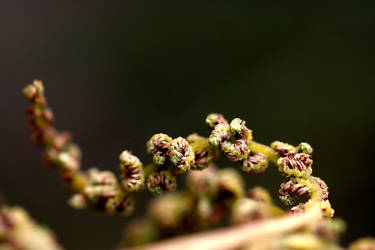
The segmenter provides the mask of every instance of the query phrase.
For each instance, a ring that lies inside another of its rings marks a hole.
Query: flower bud
[[[211,133],[208,141],[210,145],[214,146],[218,146],[220,145],[222,141],[227,140],[229,139],[231,135],[230,131],[230,127],[229,125],[219,124],[215,126]]]
[[[181,173],[185,173],[190,170],[190,168],[194,163],[195,155],[193,149],[185,139],[181,137],[177,137],[179,138],[174,139],[171,143],[169,151],[170,151],[169,155],[170,161],[175,168],[176,173],[181,174]]]
[[[261,153],[255,153],[251,152],[247,158],[242,160],[239,165],[239,168],[244,172],[252,174],[263,173],[268,166],[268,159]]]
[[[224,125],[228,124],[228,123],[221,114],[213,113],[212,113],[208,115],[205,120],[206,123],[210,128],[214,128],[217,124],[224,124]]]
[[[163,192],[167,191],[171,191],[175,190],[177,186],[176,179],[169,171],[159,171],[161,172],[156,172],[149,175],[147,179],[147,187],[148,189],[153,195],[158,196],[162,194]]]
[[[153,162],[157,165],[163,165],[169,154],[169,150],[171,142],[172,142],[172,138],[165,134],[159,133],[160,134],[156,134],[150,138],[150,139],[147,143],[147,151],[148,153],[153,155]]]
[[[291,176],[300,177],[305,179],[309,177],[310,176],[312,172],[312,168],[311,167],[313,162],[309,155],[304,153],[300,153],[296,154],[292,153],[288,153],[286,157],[282,157],[277,161],[278,169],[283,175],[287,177]]]
[[[221,145],[221,149],[225,154],[228,159],[232,161],[240,161],[248,157],[250,150],[246,144],[245,141],[241,140],[236,140],[235,143],[232,143],[228,141],[224,141]]]
[[[119,158],[120,160],[120,169],[121,173],[120,177],[122,180],[122,185],[127,192],[132,192],[141,190],[143,188],[145,179],[144,174],[142,163],[140,161],[137,157],[133,155],[129,152],[125,150],[121,153]]]
[[[313,152],[313,148],[307,143],[303,142],[301,143],[297,146],[296,151],[298,153],[303,153],[307,154],[311,156]]]

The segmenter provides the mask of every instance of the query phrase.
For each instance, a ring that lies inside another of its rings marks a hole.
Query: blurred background
[[[73,1],[11,0],[0,3],[0,64],[1,88],[0,94],[1,144],[0,191],[9,203],[23,206],[41,223],[49,225],[56,233],[61,244],[68,249],[112,249],[121,238],[122,228],[129,218],[105,216],[92,212],[77,212],[66,205],[69,194],[63,187],[57,173],[43,167],[40,161],[40,150],[30,144],[25,110],[28,105],[20,90],[34,79],[40,79],[44,81],[49,102],[55,111],[57,127],[71,131],[83,150],[85,168],[93,166],[117,171],[118,154],[124,149],[132,150],[145,164],[151,160],[145,153],[145,143],[155,132],[165,132],[174,137],[187,135],[195,131],[206,136],[210,134],[203,121],[209,112],[221,112],[229,119],[239,117],[247,121],[257,141],[269,143],[276,139],[295,144],[305,140],[314,146],[314,174],[324,179],[330,186],[330,200],[338,215],[348,222],[348,230],[343,240],[344,244],[360,236],[375,235],[374,191],[375,89],[375,32],[375,5],[362,3],[337,5],[251,4],[246,1],[218,1],[214,3],[179,1]],[[248,187],[263,185],[271,191],[276,199],[278,187],[282,181],[275,168],[270,167],[264,175],[246,177]],[[149,194],[139,196],[137,215],[143,215]]]

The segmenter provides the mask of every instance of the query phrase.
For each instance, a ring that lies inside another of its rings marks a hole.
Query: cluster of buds
[[[4,205],[0,207],[0,249],[9,250],[32,250],[36,249],[55,250],[63,250],[56,241],[55,235],[47,228],[36,223],[28,214],[25,210],[19,207],[12,207]]]
[[[288,178],[288,180],[281,184],[279,191],[280,198],[286,205],[292,205],[296,203],[296,198],[304,196],[308,198],[307,202],[298,204],[290,210],[295,213],[301,212],[313,202],[319,203],[324,215],[329,218],[333,217],[334,212],[328,199],[328,188],[325,182],[319,178],[311,175],[312,171],[311,167],[313,162],[311,158],[313,150],[311,146],[306,143],[301,143],[296,147],[286,143],[276,141],[271,144],[271,146],[280,157],[277,162],[278,168],[282,175]]]
[[[206,123],[212,130],[209,139],[210,145],[218,147],[226,156],[231,161],[238,162],[239,168],[243,171],[251,174],[264,172],[268,165],[269,159],[261,152],[257,152],[250,149],[253,142],[252,131],[246,127],[246,122],[238,118],[234,118],[229,124],[221,114],[217,114],[209,114],[206,119]]]
[[[122,181],[121,183],[123,187],[126,191],[131,192],[139,191],[144,188],[145,176],[143,166],[140,160],[129,152],[125,150],[121,153],[119,157],[120,161],[120,169],[121,173],[120,177]]]
[[[125,151],[120,156],[120,166],[122,183],[119,184],[114,174],[108,171],[100,171],[96,169],[91,169],[86,172],[81,172],[81,150],[77,145],[71,142],[72,138],[68,133],[57,131],[52,125],[54,116],[52,110],[48,107],[46,99],[44,95],[44,88],[41,81],[35,81],[23,90],[25,97],[30,101],[31,106],[27,111],[29,118],[29,126],[32,132],[32,141],[44,149],[43,160],[46,166],[58,169],[64,182],[74,193],[68,203],[72,206],[78,209],[82,209],[89,207],[108,213],[115,213],[123,215],[128,215],[132,213],[134,206],[134,198],[129,195],[129,192],[141,190],[144,183],[144,178],[142,165],[136,157]]]
[[[150,204],[146,218],[133,220],[126,228],[124,234],[127,244],[133,246],[147,243],[165,238],[187,233],[195,232],[214,227],[227,221],[234,225],[254,222],[282,215],[284,212],[273,204],[270,195],[265,189],[258,187],[252,189],[246,194],[242,177],[238,172],[231,168],[219,169],[213,165],[210,166],[200,171],[191,171],[187,176],[185,186],[181,191],[166,194],[155,199]]]
[[[106,212],[104,213],[112,214],[116,213],[122,215],[130,215],[133,211],[135,202],[133,197],[128,193],[123,190],[121,185],[118,182],[115,175],[109,171],[101,171],[95,168],[93,168],[88,170],[86,176],[87,182],[82,192],[73,195],[68,203],[73,207],[77,209],[83,209],[87,207],[92,207],[99,211]]]
[[[165,167],[171,164],[175,173],[180,174],[188,172],[194,164],[195,159],[195,155],[193,149],[187,140],[181,137],[174,139],[165,134],[160,133],[153,135],[147,143],[147,152],[153,156],[153,163],[158,166]]]
[[[322,209],[328,218],[334,214],[328,200],[328,189],[326,184],[318,178],[312,176],[312,147],[306,143],[300,143],[297,147],[277,141],[268,146],[253,141],[252,131],[246,127],[245,121],[235,117],[230,123],[220,114],[209,114],[206,118],[206,123],[211,129],[211,135],[207,138],[192,133],[186,138],[178,137],[174,139],[165,134],[159,133],[151,137],[147,144],[147,152],[152,155],[152,163],[144,167],[139,159],[126,150],[120,154],[120,182],[112,172],[92,169],[86,172],[80,170],[81,154],[79,147],[71,142],[71,137],[66,132],[59,132],[52,126],[53,114],[46,101],[43,85],[40,81],[35,81],[24,89],[25,96],[32,104],[27,113],[30,117],[30,125],[35,143],[43,147],[45,151],[43,159],[47,166],[54,167],[60,171],[63,180],[70,189],[75,193],[68,203],[79,209],[90,207],[109,213],[130,214],[134,206],[134,200],[131,193],[143,190],[145,186],[153,195],[159,195],[166,191],[174,191],[177,186],[175,174],[182,174],[189,173],[193,170],[201,170],[189,176],[199,175],[203,177],[188,177],[192,182],[196,181],[196,185],[188,185],[188,192],[195,197],[193,201],[197,208],[193,214],[209,224],[220,221],[233,205],[242,211],[242,207],[250,211],[250,207],[254,208],[247,199],[257,199],[244,196],[242,182],[235,171],[227,170],[213,171],[208,168],[219,156],[219,152],[223,153],[227,159],[237,163],[240,170],[251,174],[264,172],[270,162],[275,163],[282,175],[289,179],[280,187],[280,196],[283,201],[290,204],[294,203],[296,198],[302,196],[307,196],[310,200],[291,209],[296,212],[305,209],[312,201],[320,203]],[[243,197],[246,201],[236,202]],[[215,181],[207,181],[208,177]],[[210,175],[215,171],[215,176]]]
[[[158,196],[167,191],[172,191],[176,189],[177,185],[176,179],[175,176],[169,171],[164,170],[160,171],[152,172],[152,173],[148,175],[147,182],[147,187],[148,189],[153,195]]]

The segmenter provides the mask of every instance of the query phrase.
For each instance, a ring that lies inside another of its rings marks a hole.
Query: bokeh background
[[[40,161],[40,150],[30,145],[24,112],[28,104],[21,94],[21,89],[34,79],[43,79],[48,96],[57,118],[57,127],[71,130],[84,151],[84,167],[96,166],[117,171],[117,156],[124,149],[130,149],[146,163],[150,160],[145,153],[145,142],[155,132],[166,132],[174,137],[195,132],[208,135],[203,119],[209,112],[222,112],[228,119],[239,117],[245,119],[258,141],[269,143],[276,139],[296,144],[305,140],[314,146],[314,174],[323,178],[329,184],[331,202],[336,211],[336,215],[345,219],[350,226],[342,242],[346,243],[360,236],[375,235],[374,191],[375,81],[375,5],[358,1],[354,4],[330,5],[326,4],[296,5],[289,2],[257,5],[244,1],[215,1],[210,3],[185,1],[79,1],[5,0],[0,2],[0,65],[1,87],[0,93],[1,143],[0,191],[9,203],[23,206],[40,222],[48,225],[57,233],[59,240],[66,249],[111,249],[119,242],[123,226],[129,219],[102,215],[92,212],[77,212],[65,205],[69,195],[62,185],[57,174],[43,167]],[[281,179],[273,167],[263,175],[246,177],[248,186],[263,185],[276,195]],[[149,194],[140,196],[137,209],[138,216],[144,212]]]

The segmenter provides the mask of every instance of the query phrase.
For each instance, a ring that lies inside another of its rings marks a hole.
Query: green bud
[[[215,126],[211,133],[208,141],[210,145],[214,146],[218,146],[220,145],[222,141],[227,140],[230,138],[230,127],[229,125],[219,124]]]
[[[234,118],[231,122],[230,124],[231,132],[234,133],[240,133],[242,130],[246,128],[245,123],[246,122],[238,118]]]
[[[121,192],[117,192],[115,196],[111,197],[108,198],[105,203],[105,207],[104,208],[106,213],[113,214],[115,213],[124,216],[128,216],[132,214],[133,214],[135,206],[135,201],[134,197],[133,197]]]
[[[249,156],[245,159],[240,162],[239,167],[242,171],[252,174],[263,173],[268,166],[268,159],[261,153],[253,153],[251,152]]]
[[[243,160],[247,158],[250,152],[250,150],[246,144],[245,141],[241,140],[236,140],[235,144],[228,141],[224,141],[221,145],[221,149],[225,154],[228,159],[232,161],[239,161]]]
[[[122,173],[121,173],[120,177],[122,180],[122,185],[126,191],[131,192],[138,191],[142,189],[144,185],[145,179],[143,168],[143,166],[139,159],[135,156],[133,155],[129,152],[125,150],[121,153],[119,158],[120,160],[120,169]]]
[[[115,175],[110,171],[101,171],[96,168],[92,168],[88,170],[88,175],[90,184],[94,186],[98,185],[115,186],[117,185],[117,180]]]
[[[205,122],[210,128],[214,128],[217,124],[228,124],[228,123],[221,114],[213,113],[211,113],[206,117]]]
[[[284,176],[288,177],[292,176],[299,177],[306,179],[310,176],[312,172],[312,168],[311,167],[313,162],[311,158],[310,158],[308,154],[303,153],[293,154],[295,153],[290,153],[285,157],[280,157],[277,162],[279,172],[281,172]]]
[[[310,144],[302,142],[303,143],[300,143],[296,149],[296,152],[303,153],[307,154],[311,156],[313,152],[313,148],[310,145]]]
[[[161,172],[156,172],[149,175],[147,179],[147,187],[148,189],[153,195],[158,196],[162,194],[163,192],[167,191],[171,191],[175,190],[177,186],[176,179],[169,171],[159,171]]]
[[[153,162],[157,165],[163,165],[165,162],[167,155],[168,157],[170,145],[172,141],[172,138],[165,134],[159,133],[160,134],[156,134],[150,138],[150,139],[147,143],[147,150],[148,154],[152,154],[153,156]]]
[[[169,151],[170,151],[169,156],[171,162],[174,167],[175,165],[175,170],[177,174],[185,173],[190,170],[190,167],[194,164],[195,156],[193,149],[185,139],[181,137],[177,137],[179,138],[174,139],[171,143]]]

